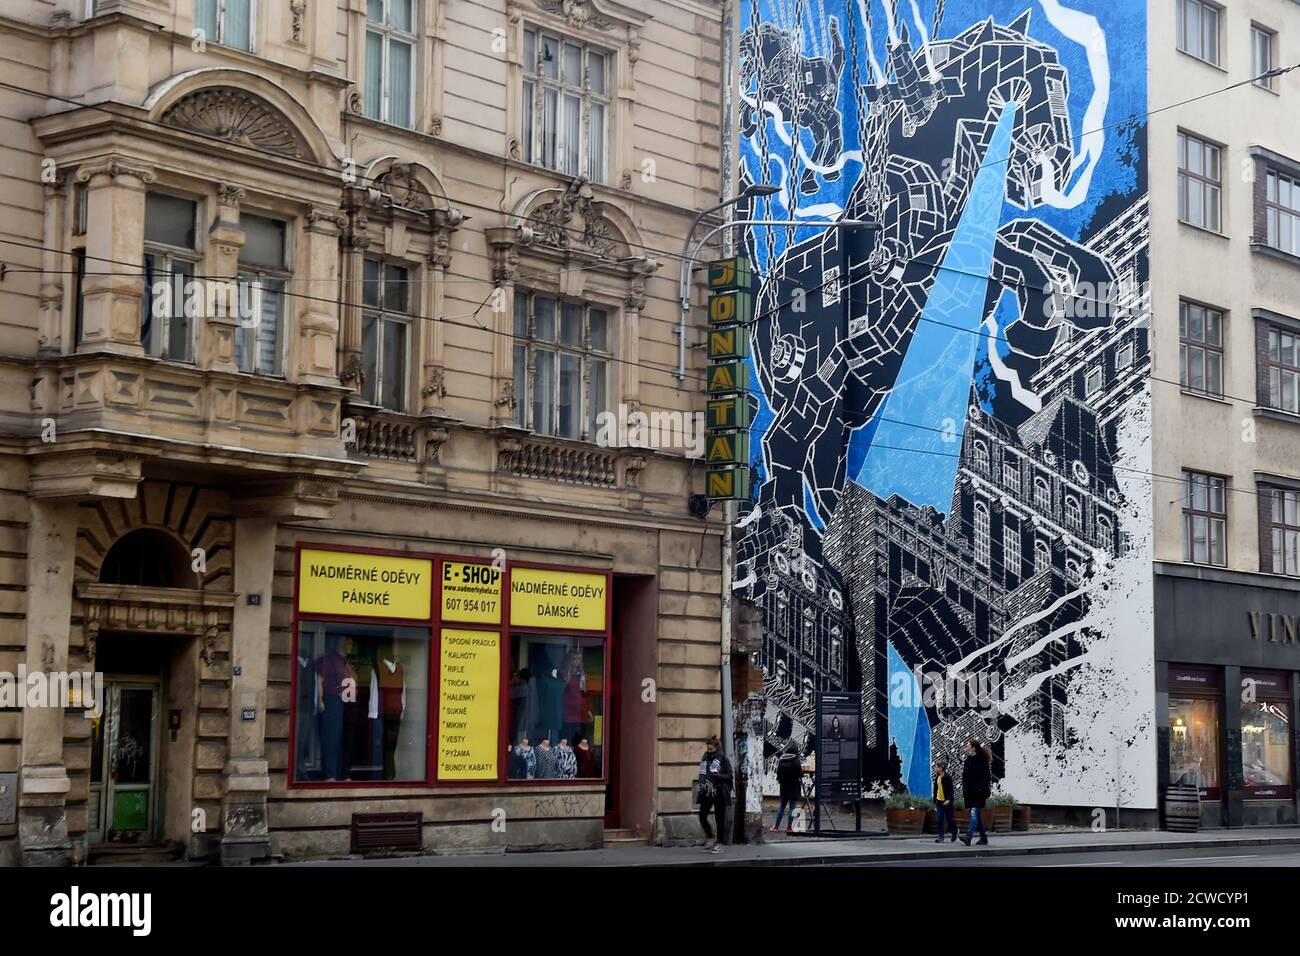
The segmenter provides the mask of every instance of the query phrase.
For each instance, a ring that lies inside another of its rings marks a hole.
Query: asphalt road
[[[1235,847],[1196,849],[1150,849],[1104,852],[1062,853],[988,857],[955,858],[929,861],[917,860],[870,863],[855,862],[835,865],[858,867],[956,867],[1085,868],[1164,867],[1213,868],[1218,867],[1300,867],[1300,846],[1291,845],[1274,847]]]

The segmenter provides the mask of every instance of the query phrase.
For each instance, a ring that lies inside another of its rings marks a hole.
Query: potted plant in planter
[[[924,801],[909,793],[897,793],[889,796],[885,802],[887,829],[890,835],[921,835],[924,826],[926,805]]]
[[[988,829],[995,832],[1008,832],[1012,830],[1012,814],[1016,801],[1013,796],[1004,792],[1000,792],[992,794],[986,804],[986,814],[988,818]]]
[[[970,814],[969,810],[965,808],[964,799],[957,799],[954,803],[954,810],[953,814],[956,826],[959,833],[965,833],[969,826]]]

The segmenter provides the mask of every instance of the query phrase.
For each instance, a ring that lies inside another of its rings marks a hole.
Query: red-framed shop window
[[[290,783],[291,787],[437,786],[592,781],[607,780],[612,730],[609,719],[612,599],[610,573],[575,567],[512,563],[503,569],[478,558],[300,543],[295,561],[293,703],[290,720]]]
[[[295,569],[290,734],[290,784],[294,786],[422,785],[432,779],[427,730],[433,698],[431,688],[434,558],[430,555],[379,549],[349,548],[303,543],[297,547]]]
[[[507,782],[606,782],[611,754],[610,695],[612,598],[610,574],[590,569],[511,563],[509,567],[508,621],[503,680],[507,689],[502,709]]]

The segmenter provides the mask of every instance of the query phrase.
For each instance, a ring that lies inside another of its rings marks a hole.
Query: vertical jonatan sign
[[[708,268],[709,303],[708,354],[711,363],[707,375],[706,494],[713,500],[744,499],[749,497],[749,430],[752,423],[748,391],[750,329],[753,319],[752,275],[746,257],[735,257],[711,262]]]

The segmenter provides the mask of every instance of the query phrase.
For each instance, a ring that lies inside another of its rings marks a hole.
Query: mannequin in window
[[[375,688],[371,700],[371,716],[382,722],[382,779],[389,780],[397,779],[395,757],[399,742],[401,722],[406,708],[406,690],[404,669],[398,658],[394,644],[381,653],[374,669]]]
[[[533,779],[536,771],[536,752],[530,744],[529,739],[523,735],[514,749],[511,776],[515,779]]]
[[[536,708],[536,723],[532,727],[530,736],[539,743],[545,738],[553,743],[558,741],[563,717],[563,705],[565,678],[564,671],[565,649],[561,644],[537,642],[529,647],[530,688],[533,694],[533,702]]]
[[[554,779],[559,778],[559,749],[552,747],[549,739],[541,739],[538,744],[536,752],[536,778],[541,779]]]
[[[344,779],[350,770],[350,756],[355,719],[356,675],[348,659],[353,647],[352,638],[332,635],[326,641],[327,653],[316,662],[316,673],[319,729],[322,749],[322,762],[326,780],[333,781]]]
[[[598,757],[591,748],[587,737],[583,736],[578,739],[577,745],[574,749],[576,760],[577,778],[594,778],[600,776]]]
[[[566,679],[564,692],[562,736],[570,740],[575,739],[584,721],[584,698],[587,682],[584,670],[581,650],[574,650],[568,655],[566,665]]]
[[[557,748],[558,760],[558,777],[565,779],[571,779],[577,777],[577,758],[574,750],[570,747],[568,737],[562,737]]]

